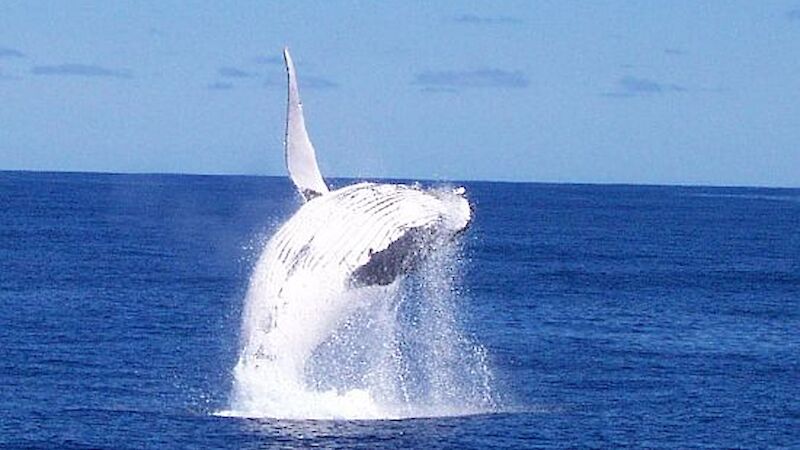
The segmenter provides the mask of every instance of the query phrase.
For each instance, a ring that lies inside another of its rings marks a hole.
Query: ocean
[[[266,240],[301,204],[287,177],[41,173],[0,171],[0,448],[457,448],[800,448],[800,189],[465,182],[475,221],[460,239],[450,308],[460,339],[480,349],[491,404],[479,410],[451,408],[452,415],[409,415],[373,420],[248,417],[229,413],[248,284]],[[340,187],[352,180],[332,180]]]

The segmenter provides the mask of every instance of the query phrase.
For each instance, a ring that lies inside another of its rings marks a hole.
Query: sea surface
[[[266,240],[300,204],[287,178],[260,177],[0,172],[0,448],[458,448],[800,448],[800,189],[681,187],[464,182],[474,209],[474,221],[464,239],[457,313],[465,334],[485,348],[497,408],[485,414],[394,420],[285,420],[226,417],[217,413],[228,408],[238,350],[242,308],[251,272]],[[333,180],[339,187],[352,181]]]

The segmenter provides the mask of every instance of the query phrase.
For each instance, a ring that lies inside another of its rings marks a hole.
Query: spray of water
[[[416,270],[386,286],[373,286],[336,290],[336,285],[298,271],[290,275],[282,285],[284,301],[277,302],[269,281],[285,276],[269,272],[274,269],[261,263],[255,267],[246,301],[243,325],[243,345],[236,368],[230,408],[220,415],[298,419],[391,419],[484,413],[494,411],[496,407],[491,388],[492,375],[487,362],[485,349],[462,332],[458,304],[465,297],[459,292],[462,257],[459,243],[449,237],[430,242],[432,250]]]

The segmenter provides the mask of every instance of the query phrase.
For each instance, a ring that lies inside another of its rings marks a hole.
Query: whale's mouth
[[[446,204],[448,206],[443,215],[443,221],[442,225],[443,229],[448,230],[451,235],[456,236],[462,233],[468,228],[471,223],[473,216],[472,206],[466,196],[466,189],[461,185],[456,187],[443,187],[430,190],[430,193]]]

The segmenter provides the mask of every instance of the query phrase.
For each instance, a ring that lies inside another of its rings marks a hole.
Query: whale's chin
[[[442,217],[442,222],[441,226],[444,232],[456,236],[460,234],[466,230],[470,224],[472,219],[472,211],[471,206],[466,196],[466,191],[464,187],[457,187],[447,190],[434,190],[431,192],[447,205]]]

